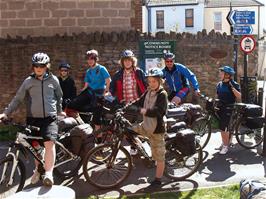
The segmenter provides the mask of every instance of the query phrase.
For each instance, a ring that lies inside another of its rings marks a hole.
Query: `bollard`
[[[262,108],[263,104],[263,88],[259,88],[258,91],[258,100],[257,104],[261,106]]]

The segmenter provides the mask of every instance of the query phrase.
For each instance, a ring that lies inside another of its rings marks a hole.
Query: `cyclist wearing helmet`
[[[168,100],[177,105],[184,101],[189,91],[190,85],[189,87],[189,82],[191,82],[194,89],[197,94],[199,94],[200,90],[199,89],[199,85],[196,77],[194,73],[191,71],[185,66],[179,63],[174,63],[175,56],[172,52],[168,52],[164,54],[164,59],[166,67],[163,70],[165,79],[170,91],[169,90],[169,95]]]
[[[219,101],[221,104],[218,112],[220,119],[220,125],[222,141],[222,144],[220,148],[220,154],[226,154],[228,151],[228,147],[230,143],[229,134],[227,130],[228,125],[230,120],[231,110],[225,108],[229,105],[241,100],[241,97],[240,88],[239,84],[232,79],[233,75],[234,77],[235,72],[233,68],[229,66],[224,66],[219,68],[221,81],[218,83],[216,88]]]
[[[14,97],[11,102],[5,110],[3,114],[0,114],[0,120],[4,119],[18,108],[20,104],[24,101],[26,102],[27,124],[35,126],[40,127],[40,132],[36,132],[36,136],[42,136],[44,139],[45,155],[44,153],[45,171],[45,175],[43,179],[43,184],[47,186],[52,186],[54,182],[53,179],[53,174],[52,174],[55,161],[55,147],[54,143],[57,137],[58,129],[56,118],[57,115],[61,115],[65,116],[65,114],[62,110],[62,91],[57,77],[50,73],[48,70],[50,64],[50,60],[49,56],[45,53],[40,53],[33,54],[32,59],[32,66],[33,72],[30,76],[26,78],[22,84]],[[31,183],[34,184],[38,182],[40,178],[40,174],[37,169],[38,167],[38,163],[39,162],[35,161],[35,170],[33,175],[31,179]]]
[[[160,186],[165,166],[165,144],[164,135],[166,130],[163,118],[166,114],[168,101],[167,98],[167,94],[163,87],[163,73],[161,69],[157,68],[151,68],[148,72],[147,78],[148,82],[148,88],[146,92],[136,101],[131,104],[140,107],[140,112],[143,116],[143,121],[139,124],[133,126],[133,130],[138,133],[144,136],[149,138],[152,153],[152,157],[157,163],[155,180],[151,182],[151,186]]]
[[[141,69],[137,67],[137,59],[134,54],[131,50],[124,50],[121,56],[120,63],[122,67],[122,68],[115,73],[112,79],[111,85],[110,87],[110,91],[112,95],[117,97],[119,101],[119,102],[124,101],[128,103],[135,100],[139,97],[144,93],[146,89],[146,85],[145,74]]]
[[[58,77],[63,94],[63,100],[62,105],[63,111],[66,105],[66,101],[70,99],[71,100],[75,98],[76,96],[76,89],[75,82],[71,76],[69,75],[69,71],[71,67],[66,61],[61,61],[59,64],[59,77]]]

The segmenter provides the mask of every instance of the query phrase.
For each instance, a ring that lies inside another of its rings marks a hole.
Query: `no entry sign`
[[[240,41],[240,46],[242,51],[246,53],[250,53],[254,50],[256,43],[255,39],[251,36],[250,35],[248,36],[243,36]]]

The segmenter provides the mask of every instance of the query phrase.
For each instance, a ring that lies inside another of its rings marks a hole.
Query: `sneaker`
[[[215,148],[215,150],[221,150],[224,145],[222,143],[219,147]]]
[[[228,150],[228,146],[223,146],[220,151],[219,153],[223,155],[227,154]]]
[[[138,151],[136,150],[138,149],[132,148],[130,150],[130,155],[134,155],[132,156],[137,155]]]
[[[44,178],[43,179],[43,184],[44,186],[48,186],[51,187],[54,183],[53,176],[48,174],[45,174]]]
[[[150,184],[150,186],[161,186],[162,182],[160,181],[162,180],[157,179],[153,180]]]
[[[40,174],[36,168],[33,172],[34,172],[31,178],[31,184],[36,184],[40,179]]]

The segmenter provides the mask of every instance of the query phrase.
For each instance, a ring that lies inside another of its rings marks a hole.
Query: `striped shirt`
[[[132,69],[132,71],[128,73],[125,71],[124,70],[123,77],[123,97],[126,103],[128,103],[137,99],[138,98],[137,89],[136,81],[134,72]]]

